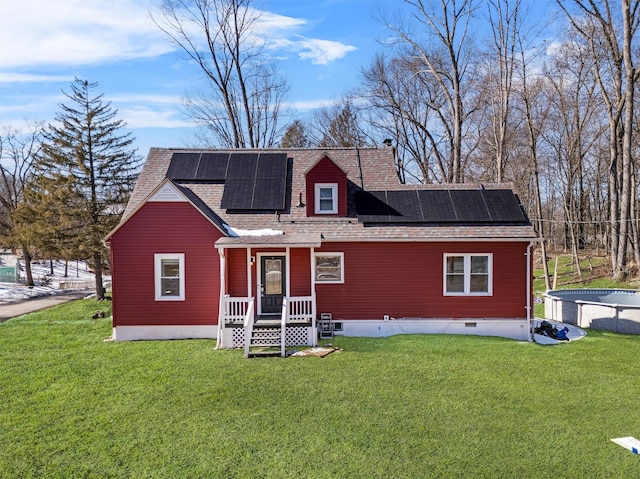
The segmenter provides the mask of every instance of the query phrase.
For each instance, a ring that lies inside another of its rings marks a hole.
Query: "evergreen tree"
[[[295,119],[292,123],[288,125],[281,141],[280,148],[308,148],[310,145],[310,141],[307,136],[305,125],[299,119]]]
[[[32,229],[39,238],[32,238],[40,247],[67,259],[72,255],[88,258],[94,266],[97,299],[104,299],[102,276],[108,253],[103,243],[103,237],[117,224],[132,189],[140,159],[132,145],[134,140],[129,133],[121,133],[125,123],[121,120],[116,119],[117,110],[112,109],[110,102],[103,102],[102,95],[93,96],[92,92],[99,84],[76,78],[69,93],[62,91],[71,103],[59,105],[60,111],[55,115],[56,123],[48,126],[42,150],[37,162],[32,185],[23,218],[30,220]]]

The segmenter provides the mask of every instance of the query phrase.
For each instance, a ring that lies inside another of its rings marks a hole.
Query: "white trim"
[[[165,183],[153,194],[152,194],[148,200],[148,202],[189,202],[176,188],[173,184],[169,183]]]
[[[282,272],[285,274],[285,290],[283,293],[283,298],[289,290],[290,279],[289,275],[290,271],[288,266],[290,261],[288,248],[283,252],[270,252],[256,253],[256,297],[257,305],[256,310],[258,315],[262,315],[262,302],[261,273],[261,259],[265,256],[278,256],[285,257],[285,271]]]
[[[155,300],[158,301],[185,301],[185,253],[156,253],[154,256]],[[162,293],[162,260],[174,260],[178,259],[179,273],[178,271],[179,289],[179,296],[164,296]]]
[[[222,332],[223,322],[221,319],[224,315],[223,305],[223,301],[226,294],[225,287],[226,262],[225,251],[224,249],[218,249],[219,257],[220,290],[219,304],[218,309],[218,315],[217,338],[216,349],[224,348]]]
[[[152,325],[148,326],[117,326],[112,329],[112,337],[114,341],[153,340],[186,339],[216,339],[218,327],[217,325],[175,325],[169,326]]]
[[[337,214],[338,210],[338,183],[314,183],[314,192],[315,214]],[[325,210],[321,209],[320,196],[320,189],[331,189],[332,195],[332,210]]]
[[[335,334],[340,335],[358,337],[387,337],[402,334],[455,334],[475,336],[488,336],[503,337],[523,341],[529,341],[529,321],[525,318],[407,318],[401,318],[386,321],[382,319],[374,320],[343,320],[335,317],[333,321],[341,321],[344,330]]]
[[[290,262],[288,259],[290,256],[290,247],[286,247],[285,250],[286,257],[285,262],[285,278],[290,278]],[[285,288],[286,296],[289,297],[291,296],[290,291],[290,281],[286,280],[285,280]]]
[[[105,243],[109,243],[112,236],[138,212],[145,204],[149,202],[149,198],[153,197],[158,191],[168,185],[174,190],[176,194],[181,196],[185,201],[189,203],[211,224],[222,233],[223,237],[229,235],[225,230],[218,225],[210,218],[177,188],[170,179],[165,178],[161,183],[156,186],[150,194],[137,204],[135,208],[124,217],[120,221],[116,227],[109,232],[103,240]]]
[[[526,237],[506,237],[502,238],[498,237],[459,237],[450,237],[446,236],[430,238],[415,238],[393,237],[381,237],[370,236],[366,237],[350,237],[340,238],[322,237],[322,243],[338,243],[347,242],[352,243],[356,242],[371,243],[383,243],[387,242],[410,243],[440,243],[445,242],[450,243],[455,242],[459,243],[464,242],[470,242],[474,243],[481,242],[493,243],[496,242],[510,242],[527,243],[531,242],[542,241],[543,239],[539,237],[532,238]],[[300,224],[303,222],[297,221],[296,224]],[[271,243],[270,247],[275,246]]]
[[[313,278],[314,276],[314,284],[342,284],[345,282],[344,267],[344,252],[313,252],[312,273]],[[316,272],[317,264],[316,257],[340,257],[340,280],[326,280],[318,279]]]
[[[443,253],[443,296],[492,296],[493,274],[493,253]],[[471,257],[488,257],[488,262],[487,267],[488,291],[476,292],[470,291],[471,267]],[[447,291],[447,257],[463,257],[463,278],[464,284],[462,292],[451,292]]]
[[[247,247],[246,251],[247,277],[247,297],[252,297],[252,292],[251,271],[252,267],[251,262],[251,248]]]

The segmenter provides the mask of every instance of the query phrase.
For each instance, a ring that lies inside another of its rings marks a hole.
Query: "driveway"
[[[50,296],[33,298],[13,303],[5,304],[0,305],[0,322],[25,314],[57,305],[86,297],[91,291],[78,291],[74,292],[66,293]]]

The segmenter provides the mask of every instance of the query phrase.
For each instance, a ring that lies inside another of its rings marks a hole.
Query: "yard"
[[[109,319],[90,320],[91,315],[105,306],[92,300],[85,300],[0,323],[0,477],[178,477],[263,478],[586,477],[628,478],[638,476],[639,457],[610,441],[611,437],[640,436],[640,416],[635,413],[640,395],[640,338],[593,331],[579,342],[551,347],[497,338],[450,336],[398,336],[386,339],[337,338],[333,344],[344,349],[323,358],[301,357],[244,360],[241,351],[216,351],[212,340],[112,343],[103,340],[111,334]]]

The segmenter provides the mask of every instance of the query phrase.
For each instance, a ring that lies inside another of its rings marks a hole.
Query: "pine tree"
[[[72,255],[88,258],[94,265],[97,299],[104,299],[102,276],[108,253],[103,243],[103,238],[119,221],[122,209],[128,200],[136,175],[140,159],[132,145],[134,140],[129,133],[121,133],[126,123],[116,118],[117,110],[112,109],[110,102],[103,102],[102,95],[91,96],[98,84],[76,78],[69,93],[62,91],[71,103],[59,105],[60,110],[55,117],[56,123],[48,126],[43,147],[37,162],[25,217],[30,217],[32,228],[40,235],[39,246],[68,259]]]

